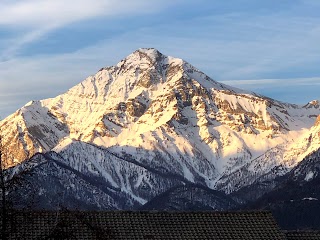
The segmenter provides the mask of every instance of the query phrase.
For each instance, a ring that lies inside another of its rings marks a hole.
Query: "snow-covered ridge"
[[[153,168],[158,173],[167,172],[188,182],[200,184],[212,188],[218,187],[226,191],[232,191],[240,187],[239,183],[249,184],[278,166],[282,166],[284,173],[293,167],[309,153],[320,147],[319,130],[315,124],[316,118],[320,113],[320,109],[315,101],[303,106],[280,102],[251,92],[224,85],[214,80],[182,59],[166,56],[155,49],[138,49],[114,66],[105,67],[66,92],[54,98],[31,102],[1,122],[5,144],[8,150],[8,166],[15,165],[38,152],[47,152],[54,149],[66,159],[76,159],[70,163],[71,167],[79,166],[80,158],[73,156],[83,151],[94,168],[99,168],[100,173],[113,186],[117,186],[139,202],[147,200],[136,192],[143,184],[152,185],[147,173],[133,182],[119,181],[119,173],[112,177],[107,170],[99,167],[106,159],[109,154],[104,154],[102,159],[90,159],[89,155],[74,142],[82,142],[107,149],[120,156],[130,156],[136,165]],[[95,156],[102,151],[90,146],[91,156]]]

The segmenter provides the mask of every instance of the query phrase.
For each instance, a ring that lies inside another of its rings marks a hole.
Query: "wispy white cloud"
[[[278,86],[276,87],[288,86],[288,84],[292,84],[295,86],[315,86],[320,85],[320,77],[312,77],[310,78],[299,78],[279,79],[261,79],[241,80],[225,80],[220,82],[224,82],[223,83],[235,86],[241,86],[245,87],[249,85],[251,85],[257,87],[261,87],[265,88],[267,87],[274,88],[274,85]],[[319,96],[320,98],[320,93]]]
[[[1,17],[0,21],[0,25],[19,27],[21,26],[26,27],[32,27],[36,28],[40,26],[59,26],[94,17],[103,16],[115,16],[123,14],[134,14],[151,12],[161,6],[168,4],[168,1],[138,0],[133,1],[129,0],[115,1],[117,0],[77,0],[77,2],[58,0],[53,1],[51,0],[18,0],[16,1],[5,1],[0,3],[0,13]]]
[[[7,39],[6,44],[7,45],[4,50],[4,51],[1,52],[1,58],[6,60],[11,58],[14,57],[17,52],[26,45],[40,39],[42,37],[46,34],[52,30],[52,28],[43,27],[45,28],[35,29],[31,30],[21,34],[21,35],[14,37],[16,38]]]
[[[224,83],[235,87],[249,90],[281,101],[299,104],[305,104],[310,101],[315,99],[320,100],[320,95],[318,90],[320,87],[320,75],[319,77],[305,78],[299,78],[277,79],[263,79],[241,80],[233,80],[221,81]]]
[[[46,35],[52,31],[63,27],[73,23],[101,17],[105,18],[126,16],[130,15],[149,14],[173,3],[169,1],[143,0],[134,0],[136,1],[126,0],[119,1],[113,0],[79,0],[76,2],[60,0],[18,0],[14,1],[4,1],[0,2],[0,28],[14,30],[18,33],[12,38],[7,40],[7,45],[6,50],[1,53],[1,58],[7,59],[12,57],[24,46],[33,42]]]

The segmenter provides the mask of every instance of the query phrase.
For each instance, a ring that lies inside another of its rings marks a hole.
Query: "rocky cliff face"
[[[313,102],[304,106],[284,103],[250,92],[238,89],[218,83],[188,63],[180,59],[166,56],[154,49],[139,49],[114,66],[104,68],[63,94],[51,99],[31,102],[1,122],[1,126],[6,153],[7,166],[15,166],[38,152],[45,153],[51,151],[57,152],[61,158],[54,160],[62,162],[71,169],[75,169],[83,174],[101,178],[113,188],[130,196],[138,205],[148,201],[159,193],[177,184],[199,184],[209,189],[218,189],[229,193],[251,184],[258,180],[285,174],[309,153],[320,147],[317,124],[313,126],[317,117],[320,113],[320,108]]]

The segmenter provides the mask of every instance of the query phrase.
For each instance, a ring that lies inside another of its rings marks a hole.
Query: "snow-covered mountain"
[[[99,179],[99,187],[103,183],[111,192],[115,190],[122,200],[129,196],[132,201],[127,208],[136,204],[141,205],[160,194],[179,184],[198,184],[209,189],[215,189],[230,193],[255,182],[273,178],[283,175],[298,164],[305,156],[320,148],[320,124],[315,122],[320,113],[319,101],[312,101],[304,106],[285,103],[250,92],[234,88],[215,81],[188,63],[180,59],[166,56],[154,49],[139,49],[114,66],[103,68],[96,74],[88,78],[65,93],[54,98],[38,101],[32,101],[2,121],[1,126],[8,167],[18,165],[38,152],[47,154],[35,156],[32,161],[38,158],[44,159],[47,164],[58,164],[59,168],[75,173],[83,178]],[[71,191],[77,192],[79,182],[74,183],[66,176],[58,183]],[[116,196],[113,207],[121,209],[116,202]],[[106,192],[105,198],[113,194]],[[33,166],[46,166],[38,163]]]

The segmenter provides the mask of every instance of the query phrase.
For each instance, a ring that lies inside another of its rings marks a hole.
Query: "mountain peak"
[[[313,100],[311,101],[303,107],[307,108],[319,108],[320,106],[319,100]]]
[[[139,48],[120,61],[116,66],[119,68],[139,68],[144,69],[152,67],[153,65],[157,63],[161,63],[164,59],[168,58],[168,57],[159,52],[157,49],[151,48]]]
[[[129,55],[124,59],[116,65],[122,67],[124,63],[127,66],[137,66],[140,68],[150,67],[154,66],[159,68],[159,70],[165,65],[171,65],[169,64],[178,65],[182,65],[186,62],[179,58],[177,58],[165,55],[158,51],[157,49],[153,48],[139,48]]]
[[[160,53],[157,49],[153,48],[140,48],[135,51],[136,52],[140,52],[148,55],[149,56],[155,56],[162,55],[162,53]]]
[[[134,60],[136,62],[141,63],[141,59],[143,61],[144,59],[151,63],[157,62],[158,61],[162,59],[167,57],[154,48],[140,48],[136,50],[124,59],[126,60],[124,61],[132,60],[130,61]]]
[[[308,103],[314,106],[319,106],[319,100],[313,100],[310,102]]]

